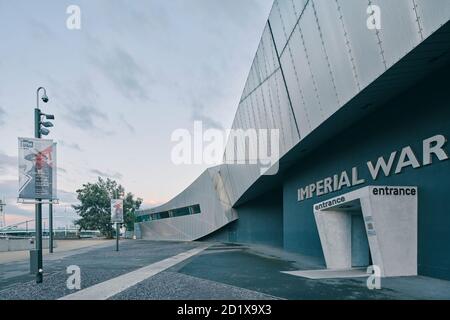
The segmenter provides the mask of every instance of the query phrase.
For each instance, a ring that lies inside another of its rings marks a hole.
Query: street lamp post
[[[120,235],[119,224],[116,220],[116,250],[118,253],[119,249],[119,241]],[[117,190],[116,192],[116,199],[120,198],[119,197],[119,194]]]
[[[42,199],[38,198],[37,197],[35,207],[35,234],[36,242],[35,240],[37,259],[37,264],[36,283],[42,283],[43,279],[42,239]],[[42,89],[44,92],[43,99],[44,103],[48,101],[45,88],[39,87],[36,93],[37,99],[37,103],[34,114],[35,126],[35,138],[41,139],[40,121],[41,123],[41,112],[39,106],[39,93]]]
[[[119,239],[120,235],[119,224],[120,223],[116,222],[116,250],[118,253],[119,249]]]
[[[42,283],[43,279],[43,269],[42,246],[42,198],[36,198],[35,211],[35,218],[36,248],[36,262],[37,268],[36,279],[36,283]],[[36,107],[34,111],[34,124],[35,138],[40,139],[44,135],[48,135],[50,131],[46,128],[54,126],[51,122],[42,122],[43,115],[48,120],[53,120],[55,116],[42,113],[39,106],[40,91],[43,91],[41,98],[45,104],[49,101],[45,87],[39,87],[36,92]],[[49,232],[50,241],[49,242],[50,252],[53,252],[53,234],[52,199],[50,199],[49,218],[50,221]]]
[[[49,204],[49,252],[52,253],[53,253],[53,204],[51,201]]]

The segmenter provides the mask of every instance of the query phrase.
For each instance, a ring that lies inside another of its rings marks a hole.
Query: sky
[[[70,224],[76,217],[71,205],[77,202],[75,191],[88,182],[95,182],[99,176],[115,179],[136,196],[144,199],[143,207],[148,208],[165,203],[184,189],[206,169],[207,165],[175,165],[171,159],[171,151],[174,146],[170,136],[177,128],[193,131],[194,121],[202,121],[205,128],[225,129],[230,128],[264,27],[272,5],[272,0],[57,0],[28,1],[22,0],[0,0],[0,197],[6,200],[6,221],[8,225],[34,218],[34,205],[17,204],[18,176],[17,137],[33,137],[33,114],[36,103],[36,89],[40,86],[46,87],[50,101],[46,104],[41,103],[41,111],[55,115],[54,127],[48,137],[58,142],[58,195],[61,204],[55,207],[55,226],[60,227]],[[65,24],[70,15],[66,11],[70,5],[77,5],[81,10],[81,29],[69,30]]]

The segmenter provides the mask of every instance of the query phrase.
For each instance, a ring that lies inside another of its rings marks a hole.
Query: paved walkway
[[[129,299],[136,300],[141,299],[188,300],[205,299],[224,300],[303,299],[450,299],[450,282],[423,277],[411,277],[382,279],[382,290],[369,290],[366,286],[366,278],[326,279],[309,279],[286,273],[297,270],[305,261],[297,261],[245,246],[198,242],[185,243],[179,242],[165,242],[133,241],[122,241],[120,251],[116,253],[114,242],[57,253],[44,259],[44,283],[39,285],[35,284],[33,275],[28,274],[28,261],[23,261],[0,264],[0,299],[111,299],[116,300]],[[70,265],[77,265],[81,271],[81,291],[67,289],[67,280],[70,275],[66,271]]]
[[[207,246],[202,246],[179,254],[154,263],[131,272],[124,274],[120,276],[97,284],[69,295],[60,298],[60,300],[105,300],[128,289],[145,280],[201,252],[207,248]]]

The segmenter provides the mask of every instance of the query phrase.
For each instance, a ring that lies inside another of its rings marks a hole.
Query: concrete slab
[[[46,240],[43,244],[44,251],[44,257],[48,257],[49,260],[53,256],[57,257],[57,253],[71,254],[68,252],[77,250],[81,248],[93,247],[101,245],[113,245],[115,242],[115,240],[98,239],[84,239],[82,240],[57,240],[58,245],[54,250],[54,255],[50,254],[46,248],[48,248],[48,244],[44,246],[47,242]],[[0,252],[0,265],[13,262],[24,261],[29,261],[29,250],[24,251],[14,251]]]
[[[368,274],[366,273],[366,269],[362,268],[354,268],[356,269],[342,270],[325,269],[319,270],[309,270],[287,271],[282,271],[282,273],[289,274],[294,276],[303,277],[309,279],[330,279],[349,278],[368,277]]]

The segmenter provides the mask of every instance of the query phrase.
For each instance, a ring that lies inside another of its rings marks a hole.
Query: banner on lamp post
[[[19,181],[19,194],[18,198],[24,200],[36,199],[49,200],[57,200],[57,186],[56,181],[57,175],[56,152],[56,144],[52,140],[29,138],[18,138]]]
[[[122,223],[124,222],[123,213],[123,200],[121,199],[111,199],[111,222],[114,223]]]

